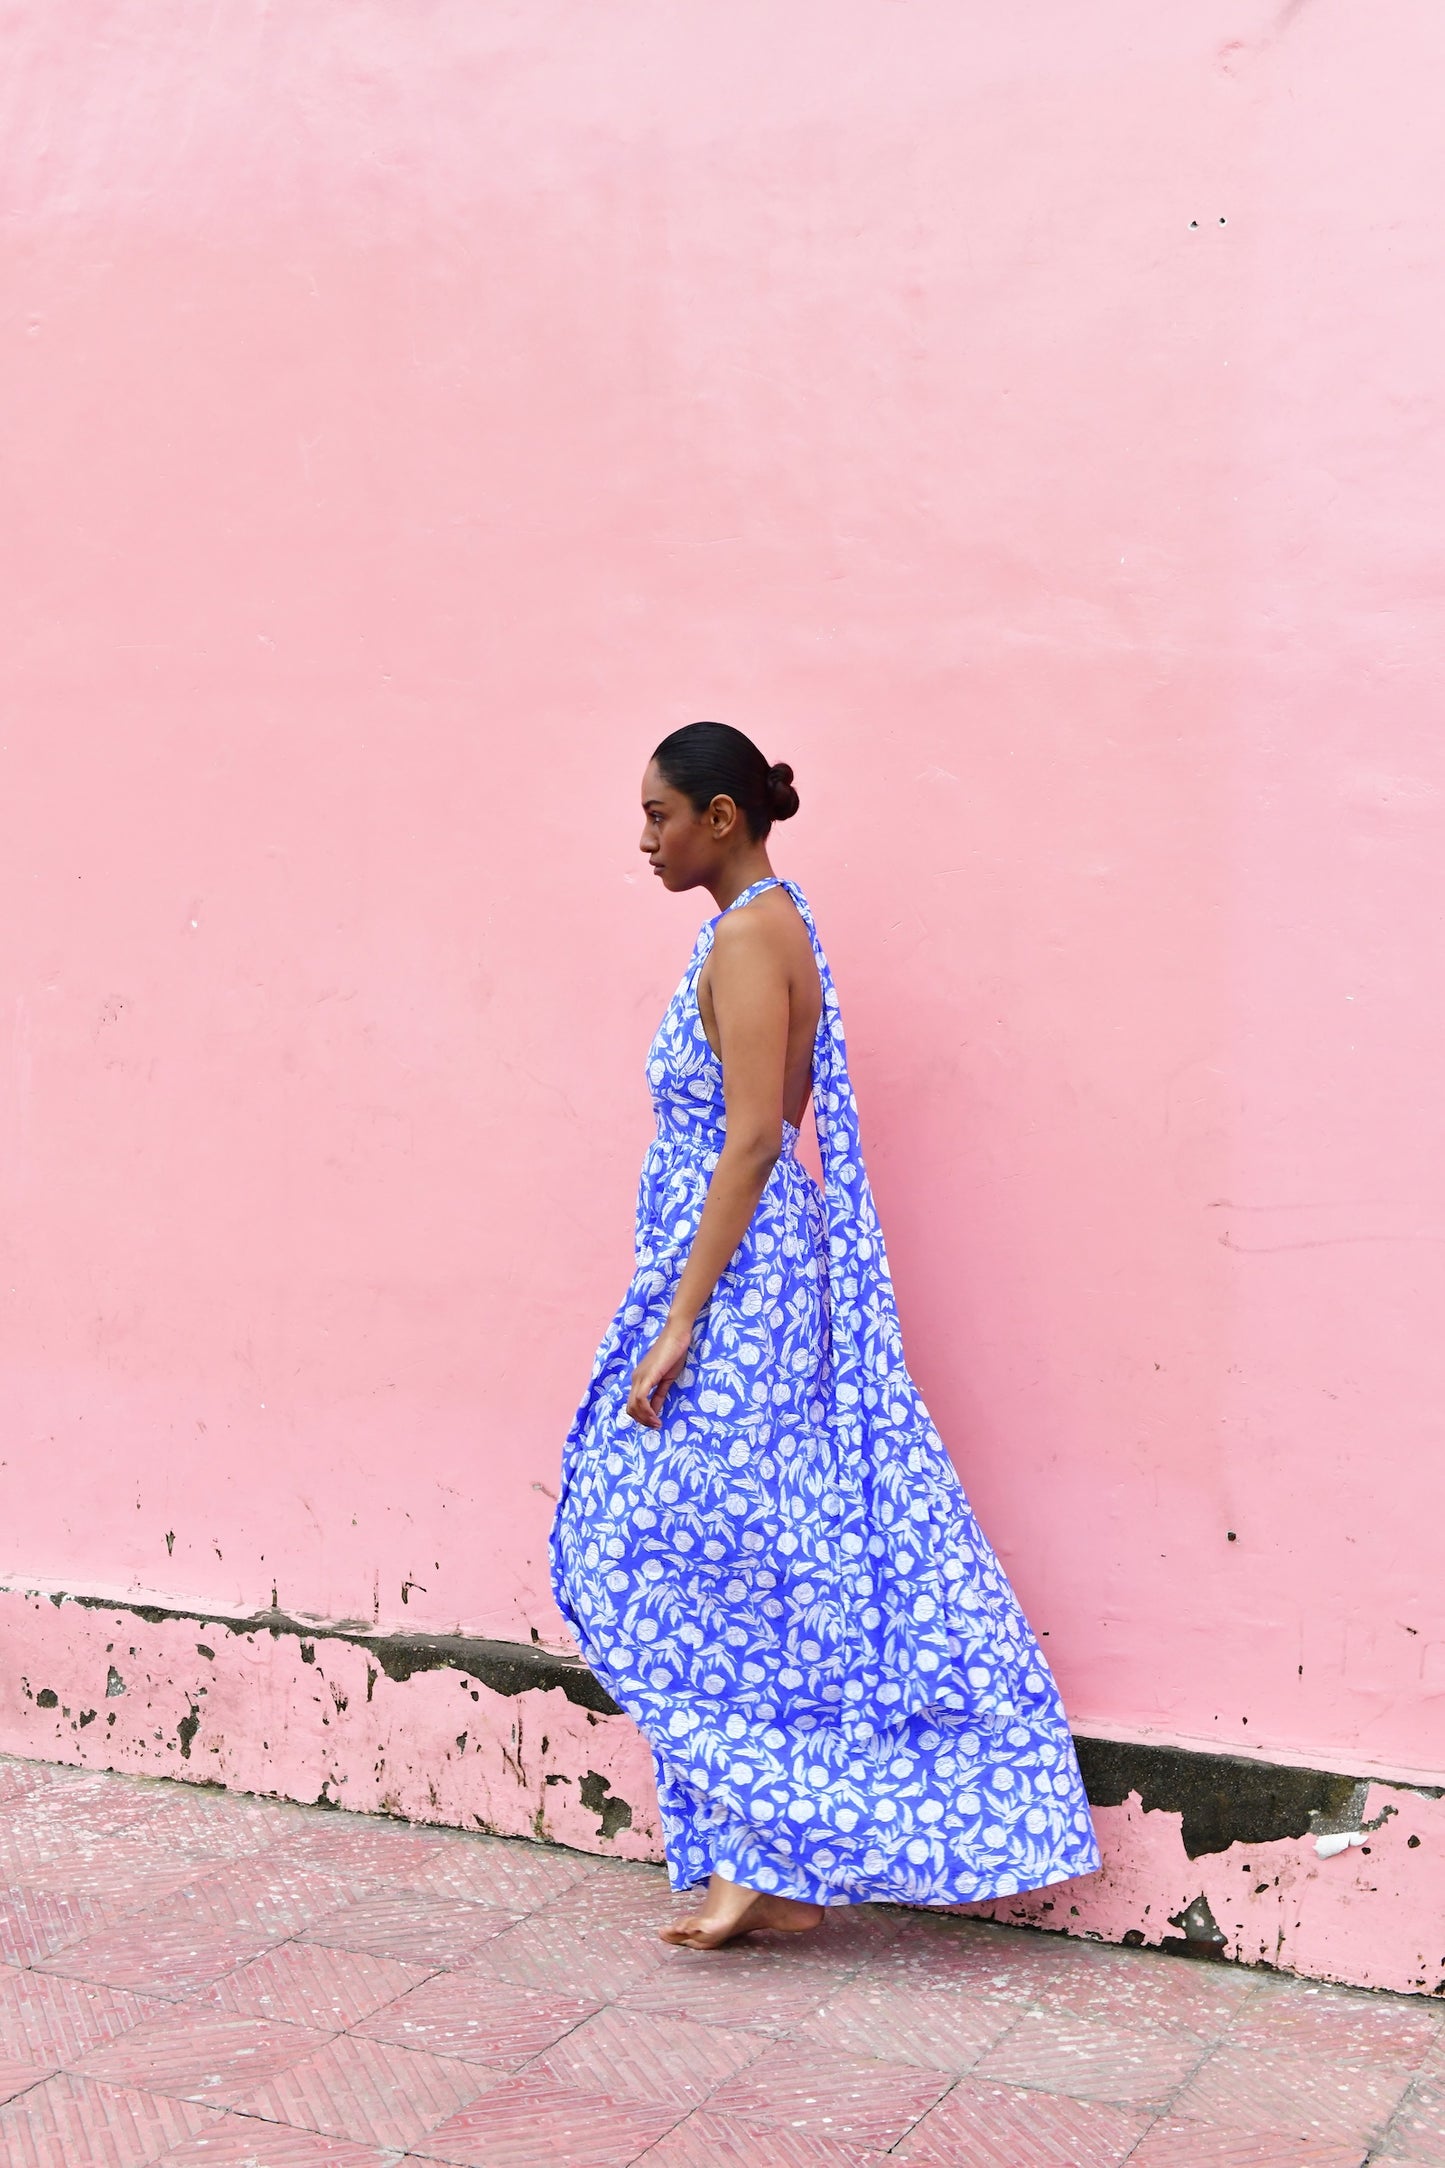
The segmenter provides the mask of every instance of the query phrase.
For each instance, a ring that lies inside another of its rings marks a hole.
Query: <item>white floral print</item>
[[[812,1076],[824,1191],[797,1161],[792,1127],[748,1230],[697,1324],[686,1368],[664,1402],[661,1432],[645,1431],[625,1414],[632,1371],[660,1329],[693,1238],[725,1133],[722,1073],[697,1012],[697,982],[718,922],[706,924],[647,1057],[658,1133],[644,1160],[637,1209],[636,1273],[603,1341],[566,1447],[552,1545],[554,1591],[586,1660],[651,1743],[673,1887],[690,1887],[716,1870],[749,1886],[816,1902],[956,1903],[1015,1893],[1095,1870],[1099,1857],[1074,1750],[1053,1679],[1009,1583],[976,1520],[905,1364],[891,1281],[864,1164],[836,991],[802,892],[784,881],[811,937],[824,995]],[[730,908],[743,908],[775,882],[750,887]]]

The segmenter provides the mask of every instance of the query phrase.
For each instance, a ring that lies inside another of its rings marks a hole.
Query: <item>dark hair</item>
[[[667,784],[689,798],[697,812],[703,812],[718,794],[732,798],[742,812],[755,842],[765,839],[774,820],[788,820],[798,811],[800,800],[793,786],[793,769],[784,762],[770,766],[754,743],[742,731],[714,721],[698,721],[672,732],[655,750],[653,759]]]

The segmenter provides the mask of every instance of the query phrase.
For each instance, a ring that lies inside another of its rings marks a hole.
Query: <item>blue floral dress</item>
[[[796,1158],[791,1126],[747,1233],[697,1322],[687,1366],[663,1403],[661,1432],[640,1428],[625,1413],[633,1370],[660,1330],[696,1230],[725,1131],[722,1067],[703,1030],[696,987],[719,921],[706,924],[647,1057],[658,1133],[644,1160],[637,1209],[635,1275],[602,1343],[567,1445],[552,1539],[553,1588],[585,1659],[652,1746],[672,1884],[681,1890],[717,1871],[751,1887],[825,1905],[884,1899],[918,1905],[991,1899],[1094,1871],[1099,1857],[1074,1750],[1053,1678],[906,1368],[889,1272],[866,1174],[836,992],[804,896],[784,881],[811,937],[824,999],[813,1064],[813,1100],[824,1174],[823,1193]],[[778,883],[750,887],[732,910]]]

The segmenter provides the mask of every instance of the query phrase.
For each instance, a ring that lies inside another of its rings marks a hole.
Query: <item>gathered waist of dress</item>
[[[671,1118],[665,1110],[657,1109],[656,1114],[657,1127],[654,1146],[703,1160],[711,1168],[716,1162],[727,1139],[724,1125],[702,1124],[685,1126]],[[785,1120],[782,1126],[780,1158],[786,1160],[794,1158],[799,1130]]]

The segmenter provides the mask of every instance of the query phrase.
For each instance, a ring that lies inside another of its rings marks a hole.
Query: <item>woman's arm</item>
[[[710,990],[721,1051],[726,1115],[725,1143],[710,1180],[702,1216],[663,1329],[634,1372],[627,1413],[647,1428],[660,1429],[660,1404],[684,1366],[695,1321],[743,1239],[781,1149],[784,1081],[789,1022],[788,977],[773,930],[764,918],[744,910],[719,926],[710,961]]]

